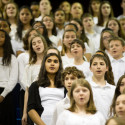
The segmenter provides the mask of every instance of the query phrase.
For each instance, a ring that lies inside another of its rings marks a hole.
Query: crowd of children
[[[84,5],[76,1],[71,4],[67,1],[62,1],[54,13],[50,0],[40,0],[39,3],[33,1],[30,6],[24,5],[19,8],[17,4],[12,0],[0,0],[0,125],[17,125],[16,116],[16,110],[13,98],[16,98],[12,91],[17,84],[20,84],[19,97],[21,124],[24,125],[35,125],[33,124],[42,125],[125,125],[125,0],[121,0],[121,7],[123,10],[123,14],[117,17],[114,16],[112,5],[108,0],[90,0],[87,13],[84,10]]]

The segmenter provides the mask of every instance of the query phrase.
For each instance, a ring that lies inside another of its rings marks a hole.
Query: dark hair
[[[111,17],[106,24],[106,27],[108,27],[109,22],[113,20],[117,23],[119,28],[118,32],[118,36],[124,39],[125,41],[125,35],[121,25],[118,19],[114,17]]]
[[[39,3],[35,1],[34,1],[32,2],[31,2],[30,6],[35,5],[39,5]]]
[[[53,25],[52,34],[56,36],[57,34],[55,23],[53,17],[50,15],[45,15],[42,19],[42,24],[45,17],[50,17],[52,19],[53,23]],[[45,24],[44,23],[44,25],[45,25]]]
[[[44,23],[43,25],[43,22],[39,21],[35,21],[32,26],[34,27],[35,24],[40,23],[43,29],[43,34],[40,35],[43,35],[46,41],[48,46],[52,46],[52,42],[51,41],[48,37],[48,32]]]
[[[78,39],[74,39],[71,43],[70,48],[71,51],[71,46],[75,43],[79,44],[82,48],[84,51],[85,47],[85,46],[82,40]]]
[[[85,32],[84,28],[80,19],[77,19],[75,18],[73,19],[69,22],[73,21],[77,22],[82,28],[82,31],[80,32],[82,32],[79,38],[80,39],[84,42],[86,42],[88,44],[89,39],[87,37],[85,33]],[[77,26],[77,28],[78,28],[78,27]]]
[[[59,68],[57,72],[56,72],[54,84],[57,88],[63,87],[61,79],[61,73],[63,69],[62,66],[62,62],[61,57],[54,53],[50,53],[50,54],[45,55],[43,59],[39,74],[37,84],[38,82],[38,86],[47,87],[50,85],[50,81],[47,75],[46,66],[45,68],[45,63],[47,59],[48,58],[52,56],[56,56],[58,58],[59,62]]]
[[[107,58],[108,64],[108,70],[107,75],[109,76],[107,80],[107,82],[113,85],[115,85],[113,71],[112,73],[112,68],[111,63],[109,57],[104,51],[100,50],[96,51],[96,55],[97,53],[101,55],[102,55]]]
[[[110,33],[113,38],[115,36],[113,32],[110,28],[106,28],[102,30],[100,40],[100,50],[106,51],[104,50],[106,49],[103,42],[103,34],[106,32]]]
[[[120,88],[121,82],[123,79],[124,77],[125,79],[125,75],[122,75],[119,79],[117,83],[117,84],[114,95],[112,103],[110,109],[110,114],[112,117],[112,112],[115,113],[114,109],[115,105],[115,102],[118,96],[122,94],[120,91]]]
[[[8,22],[9,21],[3,18],[0,18],[0,21],[3,21],[7,23],[10,29],[10,23]]]
[[[3,46],[3,56],[2,61],[3,65],[7,65],[8,66],[11,62],[11,55],[14,54],[11,43],[11,41],[10,37],[7,32],[1,29],[0,30],[0,31],[5,33],[5,40]]]
[[[66,48],[67,49],[65,45],[64,44],[63,42],[62,47],[61,56],[64,56],[66,52]],[[66,33],[69,32],[74,32],[76,36],[77,39],[77,35],[75,31],[73,30],[65,30],[63,35],[63,39],[64,39]],[[63,41],[64,40],[62,40],[62,41]]]
[[[64,28],[65,30],[65,27],[71,25],[72,27],[73,25],[76,30],[77,33],[78,29],[78,26],[77,28],[76,24],[72,23],[69,23],[65,25]]]
[[[104,60],[105,63],[108,68],[109,68],[109,63],[107,57],[106,57],[103,55],[99,54],[95,54],[91,57],[90,62],[90,68],[92,64],[94,59],[97,58]],[[112,71],[107,71],[104,76],[105,80],[109,82],[109,84],[110,84],[114,85],[115,84],[110,82],[113,81],[109,79],[111,79],[110,76],[112,76],[113,72],[112,74]]]
[[[32,16],[33,16],[32,13],[31,9],[27,6],[25,5],[21,7],[19,11],[19,14],[17,22],[17,35],[20,39],[21,41],[22,39],[22,34],[23,28],[23,24],[20,19],[20,13],[22,9],[28,9]],[[34,21],[33,17],[30,22],[31,27]]]
[[[98,19],[98,24],[96,25],[101,26],[103,26],[104,20],[101,9],[103,8],[101,7],[105,4],[109,4],[111,9],[111,14],[110,12],[109,18],[112,17],[114,17],[113,9],[111,3],[109,1],[105,0],[101,2],[100,7]]]
[[[88,9],[89,13],[93,15],[92,16],[94,15],[91,5],[94,1],[95,2],[101,3],[101,0],[90,0],[89,6]]]
[[[64,14],[65,16],[65,14],[64,10],[63,10],[59,8],[55,10],[54,15],[54,19],[55,17],[55,13],[58,11],[62,11]]]
[[[61,56],[59,50],[55,47],[51,46],[47,48],[44,54],[45,55],[47,55],[47,52],[51,49],[55,49],[57,52],[59,56]]]

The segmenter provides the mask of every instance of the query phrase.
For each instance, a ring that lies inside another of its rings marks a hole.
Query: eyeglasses
[[[106,40],[112,38],[111,34],[110,36],[106,36],[101,39]]]
[[[43,22],[53,22],[53,20],[51,20],[45,19],[47,20],[43,20]]]
[[[34,26],[34,30],[35,29],[43,28],[45,26]]]

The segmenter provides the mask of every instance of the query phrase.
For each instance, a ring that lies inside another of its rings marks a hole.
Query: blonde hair
[[[71,90],[70,93],[70,105],[71,105],[69,109],[68,110],[72,112],[75,112],[76,106],[75,101],[73,97],[73,93],[74,89],[78,86],[87,87],[85,88],[89,89],[90,93],[90,97],[88,103],[87,102],[86,112],[88,113],[95,114],[96,112],[97,111],[94,103],[92,90],[90,85],[88,81],[82,78],[75,80],[72,84]]]

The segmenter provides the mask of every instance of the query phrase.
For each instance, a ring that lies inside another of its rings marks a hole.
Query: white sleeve
[[[105,125],[106,120],[101,112],[98,112],[98,117],[100,121],[100,125]]]
[[[31,76],[30,65],[26,65],[24,71],[22,78],[20,83],[22,87],[24,90],[28,87],[30,86],[31,82]]]
[[[17,83],[18,79],[18,63],[16,58],[13,54],[11,58],[10,70],[9,75],[10,73],[8,83],[4,89],[4,91],[0,94],[4,97],[10,92],[11,92]]]
[[[25,58],[24,55],[23,57],[21,53],[17,58],[18,62],[19,70],[19,76],[18,80],[22,88],[22,86],[21,81],[25,70],[25,66],[23,58]]]
[[[85,49],[86,49],[85,53],[92,53],[92,52],[90,48],[85,41],[84,46],[85,44]]]
[[[65,125],[65,122],[67,118],[66,116],[67,116],[65,111],[63,111],[59,116],[57,120],[56,125]]]

